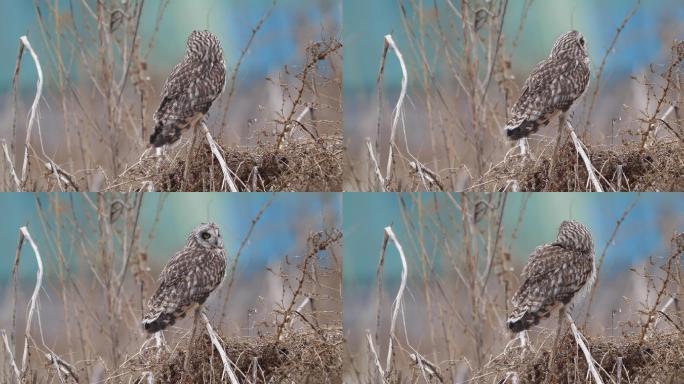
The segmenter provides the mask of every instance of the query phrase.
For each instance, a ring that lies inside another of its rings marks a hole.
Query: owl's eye
[[[583,47],[585,43],[585,42],[583,37],[582,36],[579,40],[580,43]]]
[[[212,236],[209,233],[205,232],[201,234],[202,239],[207,240]]]

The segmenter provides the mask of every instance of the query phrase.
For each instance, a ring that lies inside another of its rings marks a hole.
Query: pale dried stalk
[[[223,181],[221,189],[224,189],[225,184],[227,184],[231,192],[239,192],[231,176],[227,165],[217,145],[213,139],[205,123],[202,121],[202,128],[204,132],[212,152],[218,161],[223,173]]]
[[[386,382],[385,377],[385,373],[379,360],[379,357],[374,346],[372,336],[369,330],[366,330],[366,334],[369,345],[369,347],[374,358],[374,361],[378,370],[383,381],[383,383]]]
[[[399,254],[402,264],[401,280],[399,288],[393,304],[392,316],[390,326],[390,333],[386,365],[386,372],[391,372],[391,366],[393,342],[395,335],[396,322],[402,302],[404,291],[406,287],[408,270],[406,258],[404,254],[403,248],[397,239],[390,225],[384,229],[385,233],[385,236],[392,240]]]
[[[583,150],[581,141],[578,138],[571,124],[567,120],[566,122],[567,126],[570,132],[571,137],[575,147],[577,151],[580,155],[584,163],[586,169],[588,173],[589,177],[596,192],[604,192],[594,172],[594,168],[589,159],[585,151]]]
[[[29,338],[30,328],[32,320],[42,283],[43,269],[43,265],[39,250],[28,231],[27,227],[20,227],[20,236],[26,239],[32,247],[37,263],[37,269],[36,284],[30,300],[29,309],[26,324],[24,339],[24,349],[22,357],[22,363],[21,376],[22,378],[27,368]]]
[[[572,318],[568,312],[566,316],[570,324],[571,330],[576,342],[581,349],[583,353],[587,363],[588,368],[594,380],[598,384],[604,384],[595,366],[594,361],[587,347],[583,341],[582,336],[578,330]]]
[[[654,321],[649,333],[645,336],[645,339],[647,339],[654,334],[656,328],[662,316],[658,316]],[[670,297],[670,298],[661,308],[658,312],[659,313],[664,314],[667,309],[673,304],[675,300],[674,297]]]
[[[12,351],[10,347],[5,329],[2,329],[1,332],[5,347],[8,352],[10,359],[11,364],[15,374],[17,378],[17,382],[20,382],[20,372],[18,367],[17,367],[15,359]]]
[[[300,123],[301,123],[301,121],[306,115],[306,114],[310,113],[311,109],[309,106],[306,106],[294,120]],[[287,137],[284,138],[284,145],[291,141],[294,134],[295,129],[293,129],[288,132]]]
[[[664,122],[675,109],[676,108],[672,105],[671,105],[662,116],[662,117],[657,120]],[[654,129],[654,130],[653,134],[654,142],[657,137],[661,128],[663,124],[657,124]]]
[[[390,184],[391,178],[391,171],[393,164],[393,148],[396,144],[395,143],[396,130],[402,110],[404,101],[407,91],[407,86],[408,80],[407,69],[402,54],[399,50],[390,34],[384,36],[385,44],[392,48],[400,63],[402,73],[401,90],[395,107],[393,113],[394,114],[391,129],[386,175],[386,182]]]
[[[24,158],[22,166],[21,186],[24,186],[28,177],[28,155],[32,129],[36,118],[39,102],[42,94],[43,74],[41,66],[38,57],[26,36],[21,36],[20,39],[21,43],[28,49],[34,61],[36,67],[38,78],[36,88],[36,93],[30,111],[26,134],[25,145]]]
[[[379,165],[373,150],[373,146],[370,140],[370,138],[366,138],[366,145],[371,159],[373,163],[375,173],[377,177],[383,192],[387,192],[384,178],[381,173]]]
[[[5,139],[2,139],[2,146],[4,154],[10,169],[10,172],[16,185],[17,191],[21,191],[22,190],[20,181],[17,174],[16,175],[16,170],[12,161]]]
[[[217,350],[222,360],[224,369],[222,377],[222,381],[225,379],[225,375],[227,372],[231,384],[239,384],[239,381],[236,376],[231,366],[235,364],[227,357],[227,355],[211,325],[205,313],[201,313],[201,317],[205,322],[207,331],[214,346]]]

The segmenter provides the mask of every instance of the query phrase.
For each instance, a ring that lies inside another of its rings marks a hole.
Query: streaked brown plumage
[[[585,92],[590,77],[589,60],[586,43],[582,34],[574,30],[559,37],[554,44],[549,57],[537,64],[525,82],[520,97],[511,109],[511,117],[504,127],[507,137],[511,140],[516,140],[524,138],[535,132],[541,127],[546,126],[553,117],[560,113],[566,113],[577,99]]]
[[[164,329],[174,323],[176,319],[184,317],[189,310],[204,303],[212,291],[216,289],[221,282],[225,272],[226,263],[223,242],[219,229],[214,223],[202,223],[193,230],[190,234],[183,249],[176,253],[162,270],[155,292],[148,302],[148,308],[142,322],[144,329],[151,334]]]
[[[150,137],[150,144],[157,147],[174,143],[179,139],[183,131],[190,128],[199,123],[211,106],[214,100],[218,98],[225,86],[225,66],[222,47],[217,37],[208,31],[193,31],[188,38],[186,53],[182,61],[176,65],[163,86],[160,104],[153,117],[155,124],[154,132]]]
[[[595,276],[594,257],[594,247],[592,237],[589,231],[583,224],[573,221],[563,221],[560,226],[557,238],[554,242],[537,247],[531,255],[522,273],[522,283],[512,299],[513,309],[507,320],[507,327],[512,331],[517,333],[527,329],[539,323],[540,319],[549,317],[552,310],[559,305],[567,305],[573,298],[582,296],[585,292],[578,292],[590,287]]]

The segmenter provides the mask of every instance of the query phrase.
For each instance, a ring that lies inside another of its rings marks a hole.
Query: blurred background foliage
[[[139,34],[145,43],[152,36],[159,10],[163,10],[155,45],[149,56],[148,67],[150,74],[164,78],[184,54],[186,37],[194,29],[208,29],[218,36],[222,43],[228,67],[234,64],[248,40],[256,24],[272,4],[272,0],[198,0],[188,1],[148,0],[144,5]],[[322,0],[314,2],[304,2],[296,0],[279,0],[268,20],[256,36],[253,47],[268,46],[268,49],[251,49],[244,58],[240,78],[248,84],[262,78],[267,74],[281,69],[284,65],[302,62],[303,53],[299,44],[303,38],[310,38],[313,34],[308,30],[311,25],[321,28],[330,27],[326,32],[335,35],[338,25],[334,21],[341,17],[342,9],[341,2],[333,0]],[[41,1],[12,1],[0,1],[0,14],[5,15],[0,26],[0,32],[4,37],[0,42],[0,47],[4,53],[0,58],[0,102],[7,103],[4,94],[11,91],[11,82],[20,36],[26,34],[40,57],[47,53],[37,22],[37,6],[43,13],[47,11]],[[20,73],[23,95],[32,97],[35,90],[35,70],[27,68]],[[58,2],[62,17],[81,19],[82,8],[76,7],[69,1]],[[71,74],[77,78],[84,73],[78,73],[76,63],[71,63],[74,70]],[[41,15],[50,27],[54,27],[54,20]]]
[[[502,223],[503,229],[502,247],[510,249],[513,265],[520,270],[535,247],[555,239],[560,222],[571,219],[579,221],[588,226],[593,234],[596,254],[598,258],[615,228],[616,222],[630,205],[635,203],[606,252],[602,275],[610,280],[621,278],[630,267],[644,263],[647,258],[668,254],[673,231],[684,232],[684,193],[611,193],[607,194],[587,193],[511,193],[506,196]],[[374,285],[376,270],[384,234],[382,228],[391,225],[404,248],[409,262],[419,263],[419,249],[408,239],[420,235],[408,232],[407,223],[423,227],[426,253],[434,262],[437,278],[441,269],[450,267],[439,262],[445,258],[433,250],[445,240],[437,234],[444,230],[450,239],[462,237],[461,214],[445,194],[437,193],[409,194],[357,193],[345,195],[343,204],[345,241],[344,262],[345,297],[358,297],[358,290],[365,290]],[[401,266],[396,249],[389,245],[385,260],[384,277],[388,284],[398,284]],[[452,194],[454,201],[460,201],[459,194]],[[414,199],[421,201],[420,210]],[[487,195],[481,194],[483,201]],[[513,231],[518,228],[513,239]]]
[[[252,222],[262,207],[272,198],[272,203],[264,212],[242,252],[236,273],[242,281],[247,281],[256,273],[263,273],[265,266],[279,262],[287,254],[296,262],[306,248],[306,239],[310,231],[341,226],[341,196],[334,194],[276,194],[259,193],[241,194],[215,193],[144,193],[139,219],[140,237],[143,243],[149,243],[148,254],[148,263],[154,271],[158,271],[176,251],[182,248],[188,235],[198,223],[212,221],[219,225],[229,260],[234,257]],[[19,233],[19,227],[27,225],[41,252],[44,263],[48,266],[56,264],[54,244],[46,239],[39,211],[41,206],[45,223],[57,233],[63,220],[55,216],[57,211],[64,215],[73,215],[86,229],[94,232],[82,234],[97,242],[96,228],[82,212],[90,203],[78,194],[63,193],[59,194],[1,193],[0,198],[0,210],[3,214],[3,224],[0,228],[0,292],[7,292]],[[81,248],[72,238],[79,236],[62,227],[62,249],[74,274],[78,274],[80,269],[88,269],[87,261],[80,256]],[[22,250],[19,274],[21,283],[31,285],[35,280],[36,263],[31,248],[25,245]],[[57,210],[44,209],[59,203],[61,207]],[[55,271],[46,266],[46,275]],[[95,194],[87,194],[93,200],[97,199]],[[0,293],[0,298],[8,298]]]
[[[518,45],[512,53],[513,70],[521,81],[535,64],[548,55],[550,48],[557,37],[568,30],[577,29],[586,37],[593,71],[597,70],[603,56],[615,35],[616,29],[634,6],[635,1],[615,0],[563,0],[533,1],[509,1],[504,22],[505,46],[510,50],[528,2],[529,8],[524,25],[518,37]],[[343,33],[345,45],[345,100],[362,105],[369,100],[363,97],[373,97],[383,45],[383,35],[391,34],[405,56],[409,68],[420,64],[419,59],[410,48],[401,18],[401,1],[381,0],[370,2],[362,0],[344,0]],[[663,28],[667,26],[669,34],[682,37],[684,26],[681,22],[684,18],[684,4],[677,0],[642,0],[636,13],[625,27],[606,65],[603,80],[611,84],[657,61],[663,61],[669,57],[671,42],[663,39]],[[446,1],[442,2],[418,2],[416,6],[425,8],[427,16],[423,23],[435,23],[437,19],[445,25],[461,23],[451,12],[444,12],[450,2],[460,8],[458,2]],[[385,72],[385,86],[391,90],[400,87],[401,73],[397,60],[393,56],[387,64]],[[443,63],[431,62],[436,77],[449,72]],[[408,18],[414,17],[413,8],[404,6]],[[434,12],[433,4],[438,4],[439,12]],[[427,57],[432,58],[436,52],[427,52]],[[418,32],[420,25],[413,25],[414,31]],[[353,116],[353,111],[348,109],[349,115]]]

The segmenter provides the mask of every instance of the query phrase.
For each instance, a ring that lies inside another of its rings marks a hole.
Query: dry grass
[[[221,335],[222,344],[229,358],[235,365],[236,375],[243,381],[253,383],[341,383],[343,340],[341,327],[310,331],[302,331],[290,334],[277,343],[274,334],[251,337],[242,337],[232,338]],[[222,382],[223,365],[207,334],[203,333],[196,338],[194,344],[190,346],[187,339],[177,345],[177,349],[171,352],[165,351],[158,355],[155,348],[149,348],[126,363],[115,375],[134,378],[146,377],[145,372],[150,372],[158,383],[215,383]],[[184,361],[189,350],[189,371],[183,371]]]
[[[589,157],[598,174],[597,176],[604,191],[684,191],[684,141],[659,141],[648,147],[642,149],[636,142],[622,146],[607,147],[603,146],[589,146]],[[588,178],[587,171],[570,142],[559,149],[554,174],[550,180],[548,169],[550,162],[550,157],[540,157],[536,159],[526,159],[519,156],[510,156],[503,162],[490,169],[470,190],[535,192],[574,191],[592,191]]]
[[[604,337],[587,337],[587,343],[592,355],[600,367],[598,370],[605,383],[623,382],[628,383],[681,383],[684,376],[684,334],[680,332],[661,332],[645,342],[640,342],[637,336],[612,338]],[[545,382],[551,384],[586,382],[587,364],[572,336],[568,333],[559,342],[559,346],[554,359],[553,374],[549,377],[548,364],[550,350],[546,348],[523,352],[518,348],[511,348],[491,361],[481,370],[474,375],[477,383],[513,383],[513,372],[517,377],[519,383],[536,383]],[[546,336],[552,338],[550,330]]]
[[[240,191],[298,191],[303,192],[314,191],[323,192],[340,191],[343,166],[342,156],[344,151],[341,136],[330,136],[316,139],[306,138],[285,144],[279,151],[272,146],[257,146],[245,148],[235,147],[231,148],[218,143],[227,165]],[[162,158],[146,157],[137,162],[111,183],[110,188],[114,190],[131,190],[180,191],[195,192],[219,190],[223,179],[222,171],[205,140],[201,143],[190,158],[188,173],[188,178],[183,181],[186,160],[190,142],[186,141],[171,156]]]

